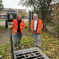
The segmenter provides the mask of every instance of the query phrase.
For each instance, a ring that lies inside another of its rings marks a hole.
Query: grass
[[[6,49],[11,45],[9,44],[6,45],[2,47],[0,47],[0,51],[4,49]]]
[[[5,27],[0,25],[0,28],[5,28]]]
[[[59,59],[59,38],[57,39],[52,35],[48,34],[46,31],[42,31],[41,36],[41,48],[44,53],[49,57],[51,58],[49,59]],[[34,47],[34,41],[32,33],[30,32],[26,29],[24,29],[24,31],[21,41],[21,45],[22,49],[25,49]],[[11,55],[10,57],[11,53],[10,48],[10,44],[5,45],[7,46],[0,47],[0,55],[4,56],[3,57],[3,59],[11,59]],[[27,26],[29,25],[27,24],[26,24]],[[14,45],[13,44],[13,46],[14,46]]]
[[[6,21],[4,20],[0,20],[1,21]]]
[[[27,22],[25,23],[27,27],[29,26]]]

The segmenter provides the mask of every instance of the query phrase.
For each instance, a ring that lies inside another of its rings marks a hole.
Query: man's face
[[[23,18],[19,15],[18,18],[19,21]]]
[[[33,15],[34,20],[37,20],[39,18],[35,15]]]

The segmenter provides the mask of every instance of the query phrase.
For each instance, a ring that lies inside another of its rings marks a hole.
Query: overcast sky
[[[26,9],[27,11],[31,9],[29,8],[27,8],[23,6],[19,6],[18,4],[20,0],[2,0],[3,2],[4,8],[11,8],[22,9]]]
[[[20,6],[18,6],[18,4],[20,0],[2,0],[3,2],[4,7],[7,8],[15,8],[24,9],[24,7]]]

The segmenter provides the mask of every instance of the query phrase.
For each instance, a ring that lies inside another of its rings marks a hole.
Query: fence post
[[[13,48],[12,36],[12,28],[9,28],[9,37],[10,43],[11,55],[11,59],[14,59]]]
[[[29,30],[30,32],[30,28],[31,20],[31,12],[29,10]]]

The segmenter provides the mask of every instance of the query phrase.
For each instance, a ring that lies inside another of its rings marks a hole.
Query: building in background
[[[6,10],[0,10],[0,20],[2,18],[6,18],[7,16]]]
[[[17,12],[18,15],[19,13],[22,17],[23,18],[27,18],[28,17],[28,13],[27,13],[26,9],[14,9],[8,8],[4,8],[4,10],[1,10],[0,13],[0,18],[6,18],[7,16],[7,12],[11,11],[12,12]]]

